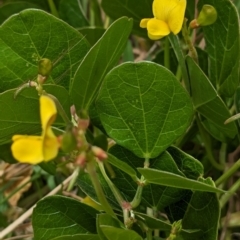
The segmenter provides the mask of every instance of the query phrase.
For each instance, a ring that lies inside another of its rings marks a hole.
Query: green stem
[[[225,165],[226,161],[226,156],[227,148],[227,144],[226,143],[222,143],[221,146],[219,156],[219,160],[222,165]]]
[[[147,233],[146,231],[147,239],[148,240],[152,240],[153,238],[152,234],[152,230],[150,229],[148,229]]]
[[[67,125],[68,125],[72,124],[71,120],[68,117],[65,111],[59,101],[54,95],[46,93],[46,95],[50,97],[54,102],[56,105],[58,111],[61,116]]]
[[[109,204],[105,196],[100,183],[97,175],[95,162],[95,158],[91,152],[90,151],[87,155],[87,158],[88,160],[86,168],[91,180],[95,190],[97,196],[99,201],[106,213],[113,217],[113,218],[117,218],[113,210]]]
[[[190,38],[188,29],[186,24],[187,22],[187,21],[185,18],[182,29],[182,34],[187,45],[189,50],[189,57],[190,55],[197,64],[198,62],[198,55],[196,50]]]
[[[137,189],[136,193],[132,202],[131,201],[131,205],[133,209],[137,207],[138,207],[141,202],[142,198],[143,186],[144,178],[145,177],[141,176],[141,179]]]
[[[79,175],[80,169],[81,168],[77,166],[73,173],[72,178],[68,186],[67,191],[70,192],[73,188],[74,187]]]
[[[58,18],[59,18],[59,15],[54,2],[53,0],[48,0],[48,4],[52,14],[53,15]]]
[[[224,166],[220,164],[217,162],[216,161],[212,153],[212,150],[210,145],[209,142],[208,136],[205,130],[202,125],[200,120],[197,114],[196,115],[196,121],[199,129],[200,135],[202,139],[203,140],[207,155],[208,159],[212,165],[214,167],[220,171],[224,170]]]
[[[129,219],[129,210],[127,209],[123,209],[123,215],[124,221],[125,227]]]
[[[170,42],[172,46],[179,63],[180,67],[181,67],[181,71],[185,86],[188,92],[190,93],[190,84],[189,77],[186,65],[185,58],[178,36],[175,35],[171,33],[168,37]]]
[[[170,69],[170,54],[169,41],[168,37],[165,38],[164,53],[164,66],[168,69]]]
[[[122,207],[122,204],[124,201],[122,196],[116,187],[109,178],[107,174],[106,173],[104,166],[104,164],[102,162],[98,161],[99,168],[103,176],[111,190],[120,206]]]
[[[180,64],[178,64],[177,70],[175,75],[178,80],[181,81],[182,76],[182,72]]]
[[[234,185],[232,185],[232,186],[227,193],[222,196],[220,200],[220,205],[222,209],[229,200],[236,192],[240,187],[240,179],[238,179],[237,182],[236,181]]]
[[[224,173],[221,177],[217,179],[215,183],[217,185],[215,186],[219,186],[222,183],[224,182],[232,176],[240,167],[240,158],[231,168]]]

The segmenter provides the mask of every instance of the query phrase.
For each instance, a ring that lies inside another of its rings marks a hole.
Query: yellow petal
[[[174,34],[178,34],[181,31],[184,19],[185,12],[186,6],[186,0],[180,0],[179,3],[169,14],[167,22],[170,29]]]
[[[59,147],[59,143],[57,138],[54,134],[51,128],[47,128],[44,136],[43,137],[43,155],[44,161],[48,161],[51,160],[57,156]]]
[[[154,17],[158,19],[166,22],[168,18],[169,12],[171,11],[177,6],[178,2],[183,1],[181,0],[154,0],[153,3],[152,8]]]
[[[43,131],[53,123],[56,117],[57,111],[56,106],[54,102],[50,97],[43,95],[40,98],[40,112],[42,127]]]
[[[155,17],[156,18],[165,22],[169,25],[169,29],[175,34],[179,33],[182,27],[186,5],[186,0],[154,0],[152,7],[153,9],[153,13]]]
[[[147,25],[148,35],[150,39],[155,40],[156,40],[168,35],[170,32],[168,25],[163,21],[156,19],[155,20],[154,18],[149,20]]]
[[[43,161],[42,142],[42,137],[38,136],[17,135],[14,135],[12,139],[13,143],[11,147],[11,150],[14,158],[20,162],[24,163],[37,164]]]
[[[140,25],[141,28],[147,28],[147,24],[150,19],[151,18],[145,18],[141,20]]]

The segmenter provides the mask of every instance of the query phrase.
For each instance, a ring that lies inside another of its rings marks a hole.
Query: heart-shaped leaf
[[[73,235],[83,233],[96,233],[96,224],[95,226],[97,212],[96,210],[80,202],[73,199],[61,196],[51,196],[39,201],[33,212],[32,222],[34,231],[34,238],[37,240],[50,240],[57,237],[68,235]]]
[[[88,42],[84,38],[79,32],[64,22],[45,12],[44,11],[31,9],[32,10],[24,10],[18,14],[14,15],[4,22],[0,28],[0,50],[1,54],[0,59],[0,74],[1,78],[0,87],[0,92],[16,87],[32,78],[36,77],[38,70],[38,61],[42,58],[48,58],[53,62],[59,60],[59,61],[53,68],[49,81],[68,87],[71,80],[80,62],[87,52],[89,48]]]
[[[187,93],[172,73],[165,68],[156,64],[148,62],[141,62],[139,63],[125,63],[115,68],[107,75],[96,103],[97,108],[103,125],[109,136],[115,140],[118,144],[123,146],[128,149],[141,158],[153,158],[159,155],[180,136],[184,133],[189,124],[193,114],[191,101]]]

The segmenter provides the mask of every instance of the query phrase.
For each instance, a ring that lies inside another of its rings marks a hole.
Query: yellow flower
[[[14,158],[20,162],[33,164],[37,164],[43,161],[48,161],[56,157],[58,152],[59,144],[57,137],[54,134],[51,128],[51,124],[55,121],[57,113],[57,109],[53,100],[47,96],[40,96],[40,111],[42,130],[42,136],[14,135],[12,139],[13,141],[11,148]]]
[[[184,17],[186,6],[186,0],[154,0],[153,3],[152,7],[154,18],[150,18],[142,19],[140,23],[140,27],[143,28],[147,28],[149,38],[153,40],[156,40],[168,35],[171,32],[175,33],[173,34],[178,34],[182,28]]]

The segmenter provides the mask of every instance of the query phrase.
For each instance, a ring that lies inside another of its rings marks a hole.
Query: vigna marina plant
[[[240,239],[240,90],[239,81],[240,51],[239,22],[240,0],[17,0],[0,0],[0,239],[47,240],[223,240]]]

